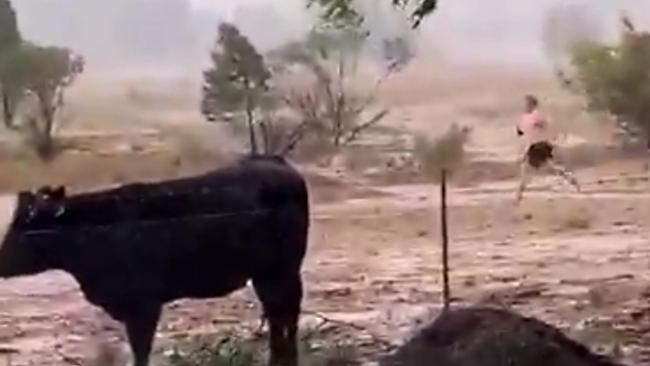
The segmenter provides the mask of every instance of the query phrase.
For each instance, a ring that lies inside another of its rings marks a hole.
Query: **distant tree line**
[[[22,38],[19,29],[16,14],[9,0],[0,0],[0,94],[2,102],[2,117],[4,125],[7,129],[20,129],[27,133],[28,139],[40,157],[45,159],[51,157],[55,149],[53,138],[56,116],[64,104],[65,91],[84,69],[84,59],[67,48],[38,45]],[[32,102],[30,108],[26,108],[20,125],[16,126],[17,109],[21,102]]]

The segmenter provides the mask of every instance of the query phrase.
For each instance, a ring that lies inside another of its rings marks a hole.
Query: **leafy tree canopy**
[[[271,102],[269,83],[271,74],[266,65],[263,57],[255,48],[245,36],[241,34],[237,27],[228,23],[222,23],[219,27],[219,32],[216,45],[211,55],[212,63],[211,67],[203,73],[204,81],[201,105],[201,111],[208,121],[213,121],[227,113],[235,114],[235,121],[245,121],[247,125],[249,134],[251,153],[256,154],[258,150],[255,128],[257,120],[256,116],[261,109]],[[237,118],[244,113],[246,118]]]
[[[216,46],[211,55],[212,67],[204,72],[204,84],[203,89],[202,112],[209,120],[213,120],[219,115],[225,112],[236,112],[245,109],[246,98],[259,98],[268,88],[268,84],[271,74],[267,69],[263,58],[245,36],[242,35],[236,27],[228,23],[222,23],[219,27],[219,36]]]
[[[0,50],[6,47],[14,45],[20,42],[20,34],[18,28],[15,11],[8,0],[0,0]]]
[[[363,16],[354,6],[354,0],[307,0],[308,6],[318,5],[322,10],[320,15],[323,21],[335,27],[360,26],[363,22]],[[386,1],[391,1],[394,6],[404,9],[412,8],[411,16],[413,21],[412,25],[415,28],[419,27],[424,18],[435,10],[437,6],[438,0],[383,0]]]
[[[650,33],[635,30],[629,19],[624,19],[625,29],[619,42],[610,45],[592,41],[583,42],[576,45],[571,52],[572,75],[567,76],[561,73],[565,84],[586,97],[588,106],[591,110],[611,113],[615,116],[622,127],[633,134],[640,131],[650,138]]]
[[[49,93],[53,94],[58,87],[68,87],[76,75],[83,70],[83,60],[73,55],[71,51],[65,48],[53,47],[43,47],[28,43],[24,43],[9,49],[0,56],[0,80],[9,85],[18,86],[37,94]]]

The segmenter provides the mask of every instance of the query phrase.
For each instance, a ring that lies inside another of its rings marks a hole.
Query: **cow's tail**
[[[290,245],[290,249],[293,253],[294,263],[291,264],[295,271],[299,271],[307,251],[310,222],[310,210],[308,189],[305,181],[301,178],[298,186],[296,190],[296,200],[290,207],[286,207],[289,211],[285,213],[285,218],[292,222]]]

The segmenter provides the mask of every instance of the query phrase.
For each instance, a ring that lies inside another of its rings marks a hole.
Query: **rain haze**
[[[317,9],[305,7],[308,0],[0,0],[0,193],[0,281],[0,366],[9,353],[13,365],[132,365],[128,330],[149,335],[160,299],[200,292],[200,298],[179,298],[164,308],[153,338],[153,365],[260,365],[275,352],[301,361],[285,365],[385,365],[386,350],[405,349],[403,366],[441,360],[438,366],[511,364],[531,366],[602,365],[592,354],[560,337],[560,333],[623,365],[650,365],[650,149],[650,32],[650,0],[438,0],[438,7],[413,31],[408,11],[393,8],[393,0],[355,0],[370,36],[362,39],[324,29]],[[431,325],[433,337],[411,337],[440,316],[458,317]],[[102,306],[112,303],[124,322],[111,318]],[[493,305],[508,312],[474,312],[476,306]],[[205,299],[216,284],[225,297]],[[292,350],[297,318],[300,353]],[[9,3],[15,8],[21,35],[17,35]],[[511,312],[543,321],[548,329]],[[209,175],[232,163],[236,169]],[[442,312],[447,301],[459,311]],[[140,360],[148,345],[140,339]]]
[[[204,62],[215,37],[218,22],[225,20],[236,23],[260,50],[267,50],[300,36],[313,24],[314,14],[307,11],[302,0],[196,0],[189,2],[185,0],[117,0],[106,2],[95,0],[16,0],[23,33],[32,39],[48,43],[66,45],[85,55],[91,65],[114,64],[125,66],[167,67],[184,65],[194,67]],[[417,34],[422,54],[444,55],[446,59],[464,62],[495,62],[538,65],[546,63],[541,34],[545,16],[551,9],[571,5],[581,6],[606,34],[615,34],[619,12],[626,9],[641,26],[650,24],[650,5],[642,0],[609,1],[567,0],[551,0],[529,1],[507,0],[484,1],[478,0],[443,0],[437,13],[429,19]],[[381,7],[371,6],[375,14],[369,14],[370,29],[380,36],[406,31],[405,20]]]

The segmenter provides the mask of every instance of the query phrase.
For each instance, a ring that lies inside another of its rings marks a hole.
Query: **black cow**
[[[155,183],[133,184],[98,192],[67,196],[64,188],[42,188],[35,192],[19,192],[13,220],[0,250],[0,277],[29,275],[55,269],[68,272],[77,280],[87,300],[103,309],[115,319],[125,324],[136,366],[147,366],[157,325],[163,304],[181,298],[204,298],[225,296],[242,287],[251,279],[270,325],[270,364],[295,366],[298,362],[296,336],[302,296],[301,268],[307,245],[309,218],[308,192],[303,177],[281,158],[255,157],[244,159],[230,166],[199,176]]]

